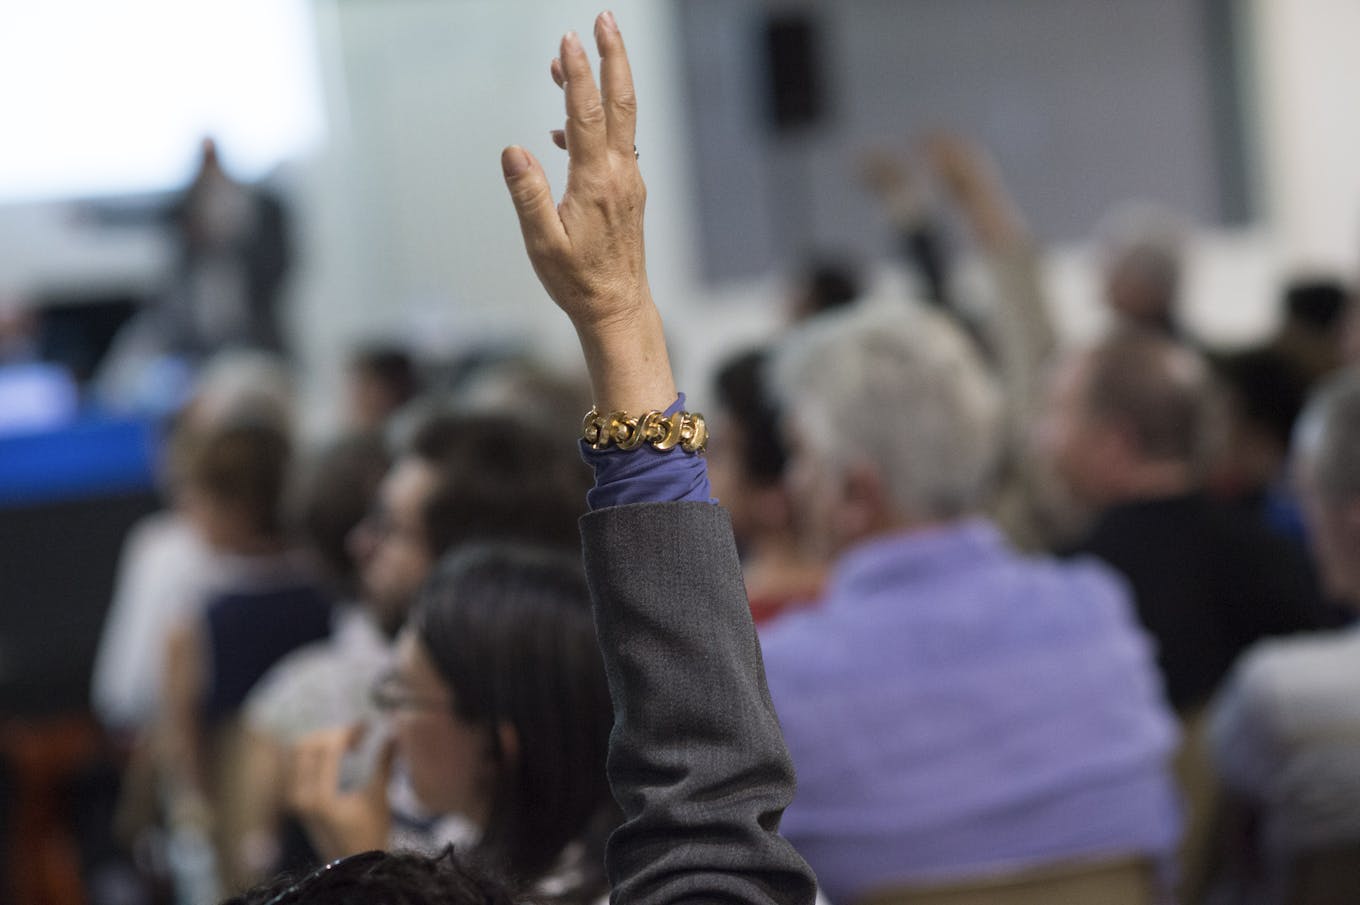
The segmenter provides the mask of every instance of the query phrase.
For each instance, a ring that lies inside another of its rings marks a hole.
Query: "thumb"
[[[501,156],[503,174],[518,216],[526,246],[532,255],[541,250],[558,245],[565,240],[566,235],[552,198],[550,186],[540,163],[523,147],[511,146],[504,149]]]

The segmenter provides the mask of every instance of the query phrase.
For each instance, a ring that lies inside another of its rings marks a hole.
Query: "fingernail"
[[[614,32],[618,32],[618,28],[613,12],[607,10],[602,15],[602,19],[604,24],[607,29]]]
[[[528,170],[530,166],[528,157],[522,148],[514,145],[505,149],[502,155],[502,166],[505,177],[509,178],[519,176]]]
[[[579,49],[582,47],[579,36],[574,29],[566,33],[563,40],[566,46],[573,48]]]

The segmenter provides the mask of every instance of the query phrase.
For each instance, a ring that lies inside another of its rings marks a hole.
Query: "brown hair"
[[[252,532],[260,536],[273,538],[283,534],[282,510],[290,460],[290,441],[278,427],[258,422],[229,424],[209,431],[192,447],[187,479],[191,485],[218,503],[229,506],[246,517]]]
[[[468,541],[517,540],[579,552],[578,518],[586,511],[586,495],[592,479],[572,439],[537,430],[513,416],[462,413],[434,415],[418,428],[407,451],[438,469],[439,479],[424,508],[424,530],[430,550],[436,557]]]

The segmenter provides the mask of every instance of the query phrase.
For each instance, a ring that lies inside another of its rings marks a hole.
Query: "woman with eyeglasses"
[[[606,779],[605,759],[612,714],[585,581],[578,561],[567,554],[508,544],[466,547],[439,565],[398,641],[396,665],[374,688],[373,700],[384,719],[362,730],[378,737],[358,740],[356,731],[319,734],[300,745],[294,760],[291,799],[322,857],[333,858],[413,839],[394,830],[388,794],[394,760],[422,812],[454,817],[432,836],[433,847],[448,843],[513,879],[523,893],[560,902],[591,903],[608,895],[603,870],[604,841],[618,818]],[[345,759],[368,748],[379,761],[366,780],[355,784]]]

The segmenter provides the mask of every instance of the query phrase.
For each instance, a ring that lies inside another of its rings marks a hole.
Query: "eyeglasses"
[[[304,894],[314,895],[335,884],[338,878],[352,875],[352,869],[370,866],[387,857],[387,853],[379,850],[372,850],[352,855],[332,861],[323,865],[290,886],[269,900],[265,905],[280,905]]]
[[[451,702],[445,699],[441,699],[414,694],[407,690],[399,676],[394,672],[388,672],[379,677],[370,689],[369,696],[370,702],[375,709],[383,713],[405,710],[447,711],[451,709]]]

